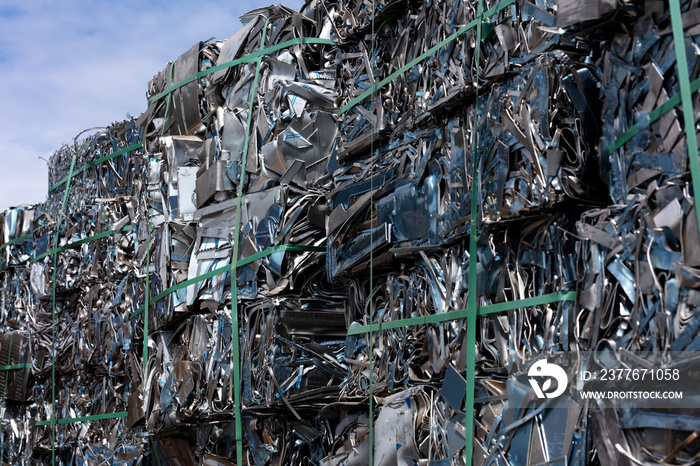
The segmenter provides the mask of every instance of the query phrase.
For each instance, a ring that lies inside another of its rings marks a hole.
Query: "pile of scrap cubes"
[[[125,120],[63,146],[49,160],[49,196],[44,204],[9,209],[1,216],[0,455],[1,464],[124,465],[383,465],[690,464],[700,456],[700,413],[688,410],[689,400],[662,410],[585,400],[573,386],[560,396],[540,403],[521,379],[538,357],[594,352],[601,361],[615,361],[616,355],[665,354],[670,365],[700,349],[700,240],[693,182],[699,183],[696,121],[700,116],[700,19],[697,1],[588,1],[310,0],[298,11],[275,5],[242,16],[243,28],[227,40],[197,43],[148,82],[148,109],[137,119]]]

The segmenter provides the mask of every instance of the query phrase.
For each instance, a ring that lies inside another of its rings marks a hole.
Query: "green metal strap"
[[[646,128],[676,106],[681,103],[683,93],[681,89],[681,94],[676,94],[663,104],[648,113],[648,119],[635,124],[631,127],[621,136],[608,146],[608,152],[611,153],[616,151],[629,141],[642,130]],[[700,77],[689,84],[691,95],[700,90]],[[692,110],[692,101],[691,108]]]
[[[476,344],[477,306],[477,246],[479,207],[477,202],[478,188],[478,104],[479,100],[478,81],[481,39],[481,30],[483,19],[483,1],[479,0],[477,8],[475,62],[475,95],[474,120],[472,132],[473,149],[472,154],[472,171],[471,176],[472,180],[470,215],[469,266],[467,307],[466,338],[465,414],[465,464],[468,466],[472,465],[473,443],[473,411],[474,407]],[[465,187],[468,170],[467,157],[467,151],[465,151]]]
[[[32,365],[28,363],[24,363],[20,364],[10,364],[2,366],[0,366],[0,371],[5,371],[23,369],[31,369]]]
[[[688,66],[679,0],[670,0],[669,2],[674,42],[674,49],[677,60],[678,73],[687,147],[691,172],[694,199],[698,199],[698,194],[696,190],[700,188],[700,163],[698,159],[698,151],[697,136],[692,98],[692,91],[689,78]],[[696,203],[695,208],[699,229],[700,227],[700,208]]]
[[[55,375],[56,325],[56,281],[57,259],[57,252],[53,251],[53,258],[52,295],[52,346],[51,350],[52,360],[52,419],[56,420],[55,385]],[[58,248],[60,229],[63,213],[65,209],[70,188],[70,181],[72,178],[77,158],[77,152],[74,152],[69,171],[68,177],[59,215],[57,220],[56,233],[54,240],[54,250]],[[53,425],[51,431],[52,464],[55,464],[55,425]]]
[[[478,312],[480,316],[523,308],[537,306],[559,302],[576,302],[576,291],[560,291],[558,292],[550,293],[545,295],[537,296],[509,302],[498,303],[480,307]]]
[[[433,54],[438,50],[477,26],[480,21],[479,17],[461,28],[436,45],[426,51],[407,64],[397,70],[381,81],[373,85],[367,90],[341,107],[340,112],[341,115],[348,111],[371,95],[376,91],[406,72]],[[516,0],[504,0],[490,9],[481,16],[481,20],[491,17],[496,13],[515,3]]]
[[[236,262],[236,268],[238,268],[278,252],[288,251],[293,252],[326,252],[325,246],[312,246],[302,245],[284,244],[261,251]],[[168,288],[150,299],[151,304],[158,302],[170,294],[178,290],[216,276],[230,271],[230,266],[216,269],[184,281]],[[131,313],[130,317],[133,318],[144,312],[145,305],[141,305],[138,309]]]
[[[200,78],[218,71],[242,64],[247,63],[252,63],[260,60],[263,56],[294,45],[314,44],[329,45],[334,45],[333,40],[311,37],[292,39],[270,47],[264,48],[238,59],[223,63],[199,72],[169,87],[165,90],[149,99],[148,104],[149,106],[179,88]]]
[[[239,241],[241,226],[241,207],[245,177],[247,158],[249,147],[253,108],[255,100],[260,68],[264,49],[268,25],[270,20],[268,16],[263,27],[257,61],[254,79],[250,91],[248,114],[244,144],[237,190],[237,206],[235,216],[232,257],[230,265],[231,312],[232,351],[231,357],[233,376],[234,417],[235,427],[237,465],[243,465],[242,426],[240,396],[240,359],[237,290],[237,261],[239,250]]]
[[[370,324],[354,328],[348,330],[347,335],[349,336],[390,329],[400,328],[445,322],[464,319],[469,316],[470,310],[467,308],[443,313]],[[560,291],[539,296],[478,307],[477,312],[477,316],[485,316],[490,314],[560,302],[572,302],[576,301],[576,291]]]
[[[32,259],[31,262],[35,262],[40,260],[47,256],[62,252],[66,250],[75,248],[79,246],[108,236],[133,230],[133,225],[127,225],[118,230],[110,230],[88,237],[69,243],[65,245],[48,251]]]
[[[60,186],[65,183],[71,178],[92,167],[114,158],[125,153],[133,151],[143,147],[143,143],[137,143],[137,144],[124,148],[112,153],[90,162],[73,173],[68,175],[55,184],[49,188],[48,192],[50,193],[57,189]]]
[[[4,243],[0,246],[0,247],[9,246],[9,245],[24,241],[30,240],[34,237],[30,234],[31,235],[26,235],[21,237],[15,238]]]
[[[38,426],[44,426],[51,425],[51,426],[68,424],[99,420],[122,418],[128,417],[128,412],[124,411],[123,412],[109,413],[105,414],[93,415],[71,418],[67,418],[55,420],[39,421],[35,424]]]

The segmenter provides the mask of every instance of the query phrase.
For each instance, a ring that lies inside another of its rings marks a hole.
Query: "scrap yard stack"
[[[694,186],[700,186],[696,121],[700,112],[700,6],[697,1],[443,0],[309,0],[298,12],[276,5],[241,16],[243,27],[228,40],[197,43],[148,82],[146,112],[74,140],[53,154],[49,164],[49,193],[46,203],[9,209],[2,216],[0,375],[0,464],[123,465],[389,465],[690,464],[700,456],[700,414],[689,408],[698,398],[671,401],[662,407],[582,398],[578,371],[624,367],[624,360],[667,370],[691,364],[700,346],[700,214],[695,205]],[[558,396],[541,401],[529,376],[542,358],[566,358],[567,388]]]

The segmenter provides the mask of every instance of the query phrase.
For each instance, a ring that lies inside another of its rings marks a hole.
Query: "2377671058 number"
[[[628,369],[603,369],[597,373],[592,373],[584,370],[581,374],[581,379],[587,381],[596,379],[602,381],[642,381],[646,380],[653,381],[677,381],[681,378],[679,369]]]

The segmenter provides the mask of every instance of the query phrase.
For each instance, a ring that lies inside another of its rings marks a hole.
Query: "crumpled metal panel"
[[[595,189],[602,183],[598,176],[598,158],[593,149],[598,141],[599,131],[597,117],[600,113],[598,97],[598,81],[586,64],[573,62],[562,50],[540,54],[529,63],[522,65],[516,76],[493,85],[480,113],[488,116],[482,120],[484,127],[479,129],[480,175],[484,186],[482,212],[485,223],[517,217],[570,200],[594,199],[602,194]]]

